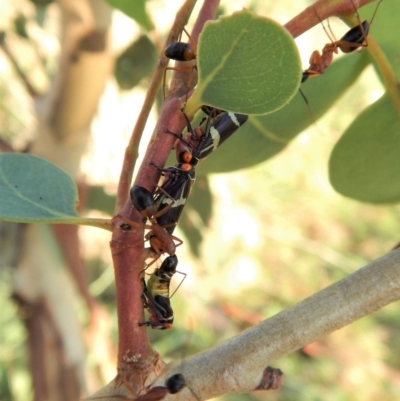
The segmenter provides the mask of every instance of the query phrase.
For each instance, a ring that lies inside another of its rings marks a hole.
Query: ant
[[[132,202],[133,204],[143,217],[150,220],[151,225],[141,225],[124,217],[120,216],[123,221],[129,225],[140,227],[150,230],[145,236],[145,241],[149,240],[152,250],[160,257],[164,252],[171,256],[175,254],[176,247],[184,243],[179,238],[168,233],[165,229],[176,225],[176,222],[170,222],[165,225],[158,225],[157,218],[168,211],[171,206],[165,208],[159,211],[158,212],[153,199],[153,196],[146,188],[134,185],[131,189],[130,193]],[[121,228],[127,230],[127,228],[121,226]],[[177,245],[174,241],[178,241]]]
[[[183,282],[186,277],[185,273],[176,270],[178,263],[177,255],[173,255],[166,258],[163,262],[160,268],[156,268],[148,280],[146,284],[143,278],[144,289],[142,297],[144,302],[144,306],[151,315],[148,321],[139,324],[139,326],[147,325],[154,329],[171,329],[174,318],[173,311],[169,301]],[[174,292],[170,296],[170,285],[173,275],[177,272],[185,276],[184,277]]]
[[[338,54],[338,48],[344,53],[350,53],[360,48],[368,47],[367,36],[378,8],[382,0],[379,1],[370,22],[366,21],[361,22],[358,12],[352,0],[351,1],[356,12],[356,16],[359,24],[348,31],[340,40],[336,40],[328,22],[328,28],[331,34],[328,31],[314,8],[315,13],[320,21],[325,32],[331,41],[331,43],[326,44],[322,50],[322,55],[317,49],[313,52],[309,60],[310,66],[303,72],[302,76],[301,83],[305,82],[308,78],[317,76],[323,74],[325,70],[329,67],[333,59],[333,53]]]
[[[180,41],[169,44],[165,49],[164,54],[167,58],[178,61],[191,61],[197,59],[197,47],[190,35],[185,28],[183,30],[186,34],[190,42],[191,43],[180,42]]]
[[[197,56],[197,48],[196,44],[184,27],[183,31],[187,36],[190,43],[181,42],[179,37],[179,42],[174,42],[170,44],[165,48],[164,55],[168,58],[172,60],[184,62],[196,60]],[[167,67],[164,72],[163,85],[164,98],[165,98],[166,76],[167,70],[182,71],[186,71],[191,72],[187,87],[190,88],[193,80],[193,70],[197,70],[197,65],[190,65],[192,66],[180,67]]]

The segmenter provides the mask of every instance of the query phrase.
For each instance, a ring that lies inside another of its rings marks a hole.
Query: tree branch
[[[354,3],[357,8],[359,8],[375,0],[360,0],[353,2],[350,0],[319,0],[312,5],[308,7],[302,12],[284,25],[292,35],[295,38],[320,23],[320,20],[324,20],[333,16],[343,16],[355,13]]]
[[[338,282],[244,332],[235,338],[227,341],[216,347],[180,362],[169,365],[156,384],[162,383],[174,373],[182,373],[190,387],[203,400],[229,393],[252,392],[260,383],[265,367],[282,357],[343,327],[391,303],[400,299],[400,250],[396,250],[374,261]],[[185,390],[164,400],[190,400],[190,390]]]

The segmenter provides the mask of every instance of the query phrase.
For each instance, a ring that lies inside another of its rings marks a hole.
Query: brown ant
[[[183,62],[191,61],[196,60],[197,56],[197,48],[196,44],[193,39],[187,31],[183,29],[189,40],[189,43],[181,42],[179,37],[178,42],[174,42],[170,44],[165,48],[164,55],[168,58],[172,60]],[[180,71],[186,71],[191,72],[187,87],[190,88],[193,80],[193,70],[197,70],[197,65],[191,65],[189,66],[171,67],[167,67],[164,73],[163,86],[164,97],[165,99],[166,76],[167,70]]]
[[[314,10],[317,16],[320,21],[325,32],[331,41],[331,43],[326,44],[322,50],[322,54],[317,50],[314,51],[311,56],[309,61],[310,65],[303,73],[301,83],[305,82],[308,78],[320,75],[329,67],[333,59],[333,53],[338,54],[338,48],[344,53],[350,53],[360,48],[368,47],[367,36],[378,8],[382,0],[379,1],[370,22],[366,21],[361,22],[358,12],[352,0],[351,1],[356,12],[356,16],[358,21],[358,25],[350,29],[340,40],[336,40],[328,22],[328,27],[330,35],[315,9]]]
[[[138,223],[121,216],[118,216],[125,222],[120,226],[124,231],[128,231],[130,228],[129,226],[141,227],[150,230],[145,236],[145,241],[149,240],[151,248],[157,256],[156,261],[164,252],[171,256],[175,254],[176,247],[184,242],[178,238],[167,232],[165,229],[171,227],[175,227],[176,222],[172,222],[162,226],[158,224],[157,219],[159,217],[168,211],[172,207],[173,202],[167,207],[157,211],[157,207],[154,202],[153,195],[145,188],[138,186],[133,186],[131,190],[131,198],[134,205],[143,217],[150,220],[151,225],[143,224]],[[176,245],[175,241],[179,242]]]

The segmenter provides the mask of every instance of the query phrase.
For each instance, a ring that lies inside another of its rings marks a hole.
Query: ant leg
[[[323,22],[320,17],[315,8],[315,5],[313,8],[315,13],[323,28],[323,29],[331,42],[334,43],[335,41],[334,34],[333,37],[331,37]]]
[[[175,294],[182,284],[183,282],[186,278],[187,274],[176,270],[176,273],[182,274],[184,276],[179,284],[172,294],[169,297],[170,300],[174,294]]]
[[[171,235],[171,237],[173,240],[178,242],[178,243],[174,245],[177,247],[183,244],[183,241],[179,238],[175,236]]]
[[[150,262],[152,263],[146,264],[146,266],[141,272],[141,273],[145,271],[152,265],[157,262],[157,261],[161,256],[162,255],[158,255]],[[150,273],[149,275],[151,275]]]
[[[188,38],[188,39],[196,54],[197,54],[197,46],[195,42],[191,36],[184,27],[183,29],[183,33],[184,31]]]
[[[327,18],[327,27],[330,33],[331,34],[333,39],[334,39],[333,42],[336,42],[337,40],[332,29],[331,28],[329,18]],[[331,37],[329,34],[328,36],[330,39],[331,41]]]

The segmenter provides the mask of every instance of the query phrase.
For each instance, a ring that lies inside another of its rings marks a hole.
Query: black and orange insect
[[[145,236],[145,240],[149,240],[151,247],[158,257],[165,253],[171,256],[175,254],[176,247],[184,242],[178,238],[170,234],[165,230],[171,227],[175,227],[177,221],[170,221],[164,225],[160,225],[157,220],[164,213],[168,212],[168,207],[163,210],[157,210],[152,193],[143,187],[134,185],[131,189],[130,193],[132,202],[133,204],[143,217],[149,219],[151,225],[142,224],[144,228],[150,230]],[[124,222],[131,225],[138,226],[138,223],[132,221],[121,217]],[[168,198],[168,194],[164,195]]]
[[[164,55],[168,58],[172,60],[183,62],[191,62],[197,59],[197,48],[196,44],[188,32],[184,28],[182,32],[185,32],[189,40],[189,43],[182,42],[180,41],[171,43],[166,47],[164,51]],[[197,64],[193,63],[188,64],[190,65],[182,65],[174,67],[167,67],[164,74],[163,84],[163,88],[164,96],[165,97],[166,78],[166,74],[168,70],[177,71],[185,71],[190,72],[190,77],[187,84],[188,88],[190,88],[194,79],[193,74],[194,70],[197,70]]]
[[[309,78],[323,74],[325,70],[329,67],[333,59],[333,53],[337,54],[339,49],[344,53],[350,53],[358,49],[368,46],[367,37],[374,18],[376,14],[378,7],[383,0],[380,0],[378,3],[370,22],[366,21],[361,22],[358,12],[352,1],[359,24],[355,26],[345,33],[340,40],[335,40],[333,33],[328,25],[330,34],[316,12],[317,16],[321,23],[324,30],[331,41],[331,43],[326,44],[322,50],[322,54],[317,50],[314,51],[311,56],[309,61],[310,65],[303,73],[301,83],[305,82]]]
[[[155,269],[148,280],[146,285],[143,278],[144,291],[143,292],[143,299],[145,308],[149,311],[150,315],[149,321],[138,324],[141,326],[146,325],[154,329],[170,329],[173,323],[174,317],[172,308],[170,304],[170,299],[178,289],[186,277],[185,273],[177,271],[176,269],[178,262],[177,256],[173,255],[166,258],[163,262],[160,267]],[[170,287],[171,281],[175,273],[177,272],[185,276],[172,295],[170,295]]]

